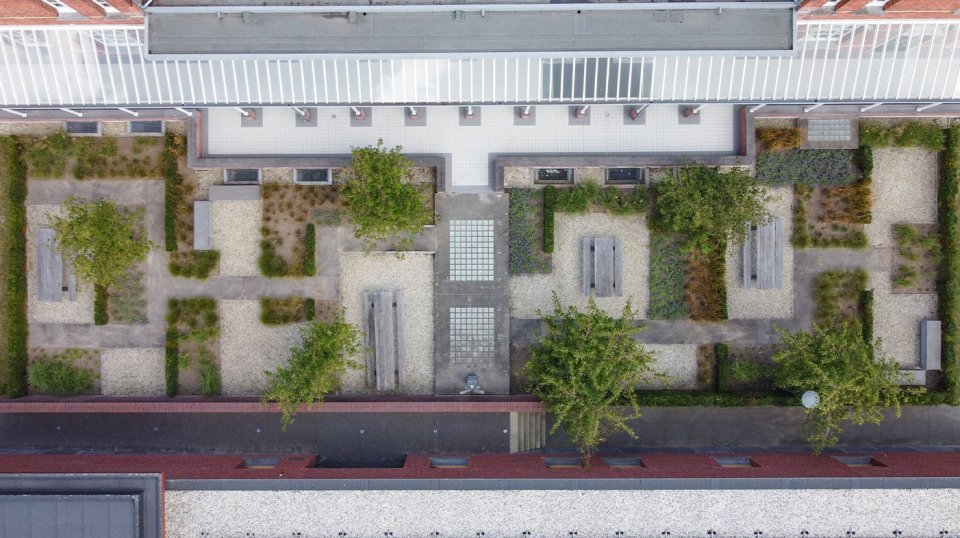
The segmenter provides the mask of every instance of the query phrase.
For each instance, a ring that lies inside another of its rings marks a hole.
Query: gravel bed
[[[896,242],[892,235],[891,225],[900,222],[923,224],[933,224],[937,221],[938,154],[921,148],[885,148],[874,150],[874,166],[872,186],[873,195],[872,204],[872,222],[864,227],[871,246],[895,246]]]
[[[266,388],[266,378],[265,371],[271,371],[286,364],[290,355],[290,348],[299,344],[300,340],[299,336],[301,329],[305,324],[291,324],[274,327],[267,327],[260,322],[260,300],[219,300],[221,329],[220,348],[220,366],[223,395],[260,395]]]
[[[48,225],[51,216],[62,216],[64,213],[61,205],[29,205],[27,209],[27,250],[28,320],[32,323],[48,323],[93,324],[94,286],[78,282],[77,301],[70,301],[65,293],[63,302],[42,302],[38,300],[37,233],[40,228]]]
[[[101,136],[125,136],[129,135],[128,122],[122,121],[100,121],[101,129]]]
[[[641,384],[636,388],[647,389],[695,389],[697,384],[697,352],[698,344],[643,344],[643,347],[655,354],[657,358],[653,368],[656,372],[666,374],[667,380],[657,380]]]
[[[186,121],[166,120],[164,126],[165,132],[180,135],[187,135],[187,125]]]
[[[57,131],[63,130],[64,126],[62,122],[0,122],[0,135],[38,136],[44,136]]]
[[[101,350],[101,394],[106,395],[131,396],[155,396],[165,394],[165,379],[164,374],[165,352],[164,348],[112,348]]]
[[[365,290],[388,289],[400,289],[403,293],[404,370],[400,372],[400,382],[398,392],[410,394],[432,394],[434,378],[433,311],[434,255],[430,253],[407,252],[402,259],[392,253],[378,252],[367,254],[359,252],[341,252],[340,257],[340,285],[341,303],[346,311],[346,320],[363,330],[362,317],[362,295]],[[365,392],[370,390],[366,385],[366,370],[350,371],[344,378],[344,391],[349,392]],[[363,364],[366,360],[360,355],[356,359]]]
[[[534,177],[532,169],[524,167],[504,167],[504,188],[532,188],[535,186],[534,181]]]
[[[783,286],[779,289],[760,290],[743,288],[742,273],[743,262],[741,245],[731,245],[728,249],[726,259],[726,280],[728,319],[789,319],[793,317],[793,265],[793,247],[790,241],[792,230],[792,212],[793,194],[792,187],[774,187],[766,190],[774,199],[768,204],[767,209],[771,216],[782,217],[783,221],[784,246],[783,259]]]
[[[262,176],[262,183],[294,183],[294,168],[263,168],[261,172]]]
[[[891,294],[891,275],[887,272],[871,272],[869,285],[874,289],[874,336],[882,339],[882,348],[886,354],[905,367],[919,367],[919,324],[922,320],[937,319],[937,296],[933,294]]]
[[[209,196],[209,186],[223,183],[223,169],[219,168],[212,169],[192,169],[197,182],[197,188],[196,199],[201,200],[206,200]]]
[[[263,203],[259,200],[213,201],[211,209],[211,225],[212,249],[220,251],[220,276],[247,276],[260,275],[258,260],[260,248]]]
[[[619,316],[628,298],[640,317],[646,317],[649,299],[648,280],[649,236],[644,216],[619,217],[603,213],[580,215],[557,213],[555,217],[555,250],[552,257],[553,268],[551,273],[540,275],[521,275],[510,278],[511,315],[520,318],[539,318],[538,311],[548,312],[553,310],[552,293],[556,293],[562,305],[574,305],[583,309],[589,301],[581,292],[581,261],[580,238],[586,236],[614,236],[622,239],[623,251],[622,297],[597,298],[596,302],[599,308],[611,315]]]
[[[342,531],[348,536],[383,536],[386,532],[403,537],[425,537],[437,530],[441,536],[476,536],[481,531],[491,538],[520,536],[527,530],[537,537],[565,537],[575,532],[582,538],[615,536],[616,531],[626,531],[628,536],[661,536],[666,529],[674,536],[704,536],[709,528],[720,536],[753,537],[758,529],[766,536],[798,536],[805,529],[811,537],[842,537],[852,528],[858,536],[890,536],[894,528],[908,536],[937,536],[940,530],[960,527],[960,489],[860,489],[622,490],[501,490],[497,491],[427,490],[228,491],[165,491],[165,523],[168,538],[195,537],[202,528],[213,536],[288,536],[333,537]]]

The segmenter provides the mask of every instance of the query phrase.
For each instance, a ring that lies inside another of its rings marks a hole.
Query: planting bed
[[[85,349],[68,349],[34,348],[29,350],[29,364],[28,368],[31,394],[61,395],[91,395],[100,393],[101,375],[100,354],[99,350]],[[51,386],[42,390],[36,384],[41,376],[34,368],[41,368],[40,361],[55,368],[63,368],[57,372],[52,372],[41,377]],[[63,390],[69,386],[77,388],[85,384],[84,390],[75,391]],[[50,363],[56,363],[69,366],[56,366]],[[86,378],[83,382],[77,378]]]
[[[219,357],[220,323],[217,301],[211,298],[196,297],[188,299],[170,299],[168,303],[167,323],[168,337],[167,345],[176,348],[176,364],[167,364],[166,368],[176,368],[177,393],[184,394],[203,394],[209,396],[217,395],[220,391]]]
[[[893,271],[891,275],[894,293],[936,293],[936,284],[940,254],[940,238],[934,225],[906,224],[894,225],[893,234],[897,242],[897,248],[893,251],[892,264]]]

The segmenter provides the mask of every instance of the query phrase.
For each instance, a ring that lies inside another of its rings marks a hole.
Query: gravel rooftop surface
[[[220,251],[220,276],[249,276],[260,275],[258,260],[260,249],[262,218],[262,200],[248,200],[240,201],[213,201],[211,211],[211,223],[212,249]]]
[[[290,349],[300,343],[299,333],[304,324],[291,324],[274,327],[265,326],[260,321],[260,304],[258,300],[219,300],[221,329],[220,348],[220,366],[223,395],[259,395],[266,389],[266,378],[265,371],[273,371],[276,367],[285,365],[290,357]]]
[[[63,124],[60,122],[0,122],[0,135],[40,136],[44,136],[63,129]]]
[[[101,394],[106,395],[139,396],[156,396],[165,394],[165,383],[164,372],[165,350],[161,348],[112,348],[101,350]]]
[[[619,217],[604,213],[591,213],[583,215],[555,213],[555,250],[552,257],[553,269],[549,274],[516,276],[510,278],[511,315],[520,318],[539,318],[538,311],[549,312],[553,310],[552,295],[555,291],[562,305],[573,305],[582,308],[588,304],[588,298],[581,293],[581,261],[580,238],[587,236],[613,236],[622,239],[623,251],[622,297],[596,298],[597,307],[611,315],[619,316],[629,297],[633,308],[641,318],[646,316],[649,298],[648,282],[649,236],[644,216]]]
[[[899,223],[934,224],[937,219],[938,153],[920,148],[885,148],[874,150],[874,168],[872,186],[873,195],[872,204],[872,222],[864,227],[871,246],[883,247],[896,245],[896,240],[892,236],[891,224]]]
[[[32,205],[27,207],[27,273],[28,295],[28,320],[32,323],[52,323],[93,324],[94,286],[78,282],[77,301],[70,301],[65,295],[62,302],[42,302],[38,300],[37,233],[40,228],[48,225],[50,216],[60,216],[64,214],[61,205]]]
[[[669,377],[665,380],[658,380],[639,385],[638,388],[645,389],[661,389],[665,388],[682,389],[695,389],[697,384],[697,351],[698,345],[692,344],[644,344],[645,348],[655,354],[657,358],[653,368],[656,372],[665,374]]]
[[[346,321],[353,324],[363,331],[362,316],[362,295],[365,290],[398,289],[403,292],[404,370],[400,372],[400,384],[397,392],[411,394],[432,394],[434,378],[434,335],[433,310],[434,254],[421,252],[407,252],[402,259],[391,253],[341,252],[340,257],[340,283],[341,303],[346,310]],[[349,372],[344,378],[344,392],[368,392],[365,369]],[[362,364],[366,363],[362,354],[355,358]]]
[[[425,537],[437,530],[442,537],[476,537],[481,530],[490,538],[515,537],[528,530],[535,537],[560,538],[576,531],[578,537],[609,537],[622,530],[629,536],[660,536],[666,529],[675,537],[703,536],[709,528],[721,536],[752,537],[758,529],[766,536],[798,536],[805,529],[811,537],[839,537],[852,528],[858,536],[891,536],[894,528],[911,537],[937,536],[940,530],[960,527],[960,489],[835,489],[805,490],[761,489],[757,490],[659,490],[459,491],[455,490],[237,491],[166,491],[165,496],[165,519],[168,538],[197,537],[201,531],[224,537],[262,536],[279,537],[301,532],[304,537],[334,537],[341,531],[352,537],[384,536],[387,531],[398,537]]]
[[[891,275],[887,272],[872,272],[869,285],[874,289],[874,336],[882,339],[882,350],[906,368],[919,367],[919,324],[923,319],[937,319],[937,296],[933,294],[891,294]]]
[[[745,289],[742,284],[742,245],[731,245],[728,249],[726,259],[726,278],[728,319],[789,319],[793,317],[793,247],[790,241],[792,230],[792,213],[793,194],[792,187],[767,188],[768,193],[774,199],[766,206],[770,215],[783,218],[784,247],[783,258],[783,288],[769,290]]]

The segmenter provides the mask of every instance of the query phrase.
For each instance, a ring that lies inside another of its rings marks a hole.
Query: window
[[[850,467],[885,467],[887,466],[870,456],[848,455],[843,455],[839,456],[834,456],[834,459]]]
[[[574,170],[567,168],[540,168],[536,170],[536,173],[535,183],[556,184],[568,184],[573,182],[574,174]]]
[[[164,133],[164,121],[130,121],[128,125],[128,132],[131,134],[152,134],[159,135]]]
[[[645,179],[645,170],[642,168],[608,168],[607,173],[606,182],[612,184],[643,184]]]
[[[578,457],[547,457],[543,459],[545,464],[548,468],[582,468],[582,459]]]
[[[279,458],[244,458],[241,468],[254,469],[267,469],[276,467],[279,462]]]
[[[260,183],[260,169],[224,169],[224,181],[227,183]]]
[[[749,467],[759,467],[750,457],[742,456],[716,456],[712,458],[720,465],[726,468]]]
[[[74,135],[100,135],[100,123],[93,121],[66,121],[64,127],[67,133]]]
[[[295,169],[295,182],[305,184],[332,184],[332,173],[331,169],[323,168],[317,169]]]
[[[615,468],[634,468],[645,467],[645,466],[640,457],[602,457],[603,461],[607,464],[608,467]]]
[[[466,468],[469,464],[469,458],[465,457],[430,457],[431,468]]]

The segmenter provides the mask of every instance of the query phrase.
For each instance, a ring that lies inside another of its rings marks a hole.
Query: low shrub
[[[724,391],[728,388],[729,374],[729,348],[727,344],[721,343],[717,343],[714,348],[715,358],[717,371],[715,391]]]
[[[543,190],[543,222],[542,226],[543,230],[543,251],[548,254],[554,252],[554,237],[555,213],[557,209],[557,202],[558,192],[556,188],[552,186],[546,186]]]
[[[176,396],[179,390],[179,357],[178,336],[177,329],[169,325],[166,332],[165,347],[165,382],[166,396],[171,397]]]
[[[509,194],[509,271],[511,275],[535,273],[541,273],[549,271],[549,263],[539,255],[542,250],[541,243],[535,235],[536,219],[540,217],[534,204],[535,198],[540,195],[535,189],[512,189]]]
[[[767,406],[796,406],[799,402],[799,397],[788,393],[777,391],[755,391],[733,392],[661,390],[657,391],[638,391],[637,396],[640,406],[649,407],[744,407]]]
[[[644,213],[648,210],[650,203],[649,191],[643,187],[635,187],[631,189],[624,188],[608,187],[600,191],[598,199],[598,204],[611,214],[621,216],[640,214]]]
[[[307,303],[305,299],[301,297],[285,297],[281,298],[269,297],[260,298],[261,313],[260,311],[260,321],[265,325],[278,325],[301,322],[307,319],[308,312]]]
[[[313,321],[316,316],[316,308],[315,299],[311,298],[304,299],[305,315],[306,321]]]
[[[196,251],[176,252],[170,253],[169,264],[169,272],[174,276],[202,279],[208,278],[217,266],[220,258],[220,252],[215,250],[208,250],[206,251]]]
[[[872,147],[867,145],[861,145],[855,154],[855,162],[861,173],[861,180],[867,182],[872,181],[872,176],[874,164]]]
[[[265,239],[260,242],[261,251],[258,260],[258,264],[261,272],[264,276],[271,277],[281,277],[288,276],[290,272],[289,264],[277,253],[273,243]]]
[[[303,273],[304,276],[314,276],[316,273],[316,262],[315,258],[316,246],[316,232],[315,225],[311,223],[306,225],[304,240],[305,246],[304,254]]]
[[[6,342],[7,378],[6,392],[9,397],[14,398],[26,395],[28,386],[27,371],[28,359],[27,282],[26,251],[26,222],[27,166],[23,158],[23,147],[16,137],[4,138],[1,147],[3,151],[2,156],[5,162],[7,186],[4,203],[8,204],[7,209],[7,225],[8,237],[5,314],[7,323]]]
[[[848,223],[865,224],[872,222],[872,193],[871,182],[861,181],[852,184],[835,187],[824,188],[822,193],[823,209],[822,220]]]
[[[753,383],[765,376],[770,372],[770,368],[757,362],[750,360],[738,359],[730,364],[729,376],[742,383]]]
[[[902,288],[906,288],[914,285],[918,277],[916,269],[910,266],[901,266],[895,274],[893,283],[895,287]]]
[[[760,128],[756,130],[756,141],[758,146],[758,150],[787,150],[800,148],[801,142],[801,131],[797,128]]]
[[[71,156],[73,138],[64,131],[58,131],[41,138],[32,138],[22,144],[21,154],[35,177],[46,178],[59,178],[65,174],[67,164]]]
[[[960,195],[960,126],[952,126],[946,132],[946,150],[941,155],[941,170],[939,188],[939,225],[942,248],[940,270],[940,281],[938,286],[940,318],[943,324],[943,344],[942,357],[947,396],[946,400],[952,405],[960,405],[960,204],[957,199]]]
[[[590,181],[578,184],[571,188],[557,189],[556,211],[567,213],[581,214],[586,213],[589,209],[591,204],[596,201],[600,193],[600,189],[597,183]]]
[[[896,146],[901,147],[921,147],[938,152],[943,151],[946,146],[945,138],[943,129],[934,123],[915,120],[889,125],[874,121],[860,121],[859,126],[860,145],[882,147]]]
[[[108,305],[109,295],[106,287],[99,285],[95,285],[94,288],[95,292],[94,305],[94,321],[95,325],[105,325],[109,322]]]
[[[865,290],[861,293],[860,300],[860,310],[862,314],[863,321],[862,325],[864,341],[871,345],[874,343],[874,333],[873,329],[874,321],[874,294],[873,290]]]
[[[67,396],[88,393],[94,388],[91,374],[88,370],[73,365],[63,358],[57,357],[34,360],[29,366],[29,384],[34,391],[50,394]]]
[[[201,393],[205,396],[209,397],[219,395],[221,391],[221,384],[220,373],[217,365],[210,357],[202,356],[198,360],[197,365],[200,378],[200,383]]]
[[[177,250],[177,211],[182,202],[183,190],[183,179],[179,171],[178,162],[178,156],[179,146],[174,133],[166,133],[164,141],[164,149],[160,157],[160,163],[161,173],[164,180],[164,243],[166,251],[173,252]]]
[[[867,284],[868,276],[865,270],[834,270],[821,273],[814,279],[815,321],[819,324],[830,324],[847,321],[852,322],[863,322],[863,317],[861,297]]]
[[[682,237],[675,234],[651,233],[650,238],[649,269],[649,301],[647,317],[651,319],[681,319],[689,316],[689,310],[685,302],[685,288],[687,265]]]
[[[846,150],[819,149],[815,150],[796,150],[772,152],[765,152],[758,154],[756,164],[756,178],[759,183],[771,185],[781,185],[802,183],[808,185],[841,185],[851,183],[857,180],[852,160],[852,152]]]

